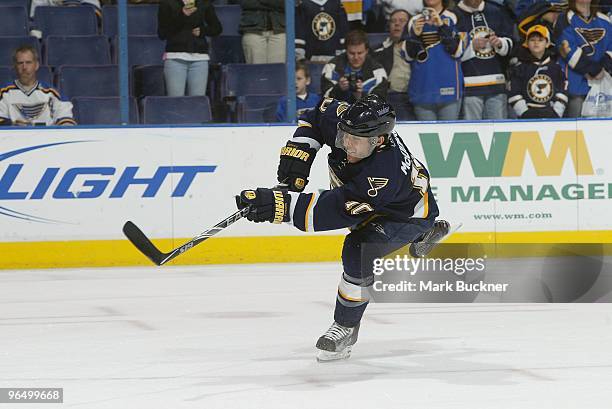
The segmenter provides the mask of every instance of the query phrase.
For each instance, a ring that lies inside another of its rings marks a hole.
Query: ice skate
[[[448,235],[450,231],[450,224],[444,220],[436,220],[432,229],[426,233],[422,240],[411,244],[409,248],[410,256],[419,258],[424,257],[431,252],[436,245],[438,243]]]
[[[320,336],[315,347],[319,349],[317,357],[317,362],[323,362],[349,358],[351,353],[352,347],[357,341],[360,324],[352,328],[346,327],[334,322],[324,335]]]

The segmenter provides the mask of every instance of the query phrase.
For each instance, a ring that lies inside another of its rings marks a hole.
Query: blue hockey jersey
[[[304,113],[307,109],[314,108],[320,100],[320,95],[313,93],[307,93],[304,98],[299,97],[301,96],[296,96],[296,117],[298,117]],[[281,122],[285,122],[287,119],[287,96],[282,96],[279,100],[277,107],[276,116],[277,121]]]
[[[408,23],[408,36],[404,44],[404,51],[411,68],[411,75],[408,87],[408,93],[412,104],[442,104],[457,101],[462,98],[463,86],[463,73],[461,67],[460,58],[463,53],[463,42],[455,28],[457,19],[454,13],[444,9],[440,16],[444,24],[440,27],[426,23],[420,36],[416,35],[413,28],[416,21],[422,14],[415,15]]]
[[[398,222],[405,222],[412,218],[435,218],[439,213],[437,205],[429,184],[429,173],[423,164],[412,155],[398,134],[393,132],[385,145],[378,148],[368,157],[356,163],[348,163],[345,151],[335,146],[335,141],[339,117],[350,105],[330,98],[325,98],[314,110],[309,110],[300,118],[298,126],[292,138],[293,142],[306,143],[317,150],[326,145],[332,148],[328,158],[331,188],[320,193],[299,193],[291,192],[291,212],[293,225],[303,231],[316,231],[331,230],[355,226],[379,217]]]
[[[589,88],[586,74],[593,76],[597,75],[604,68],[612,74],[612,26],[607,16],[601,13],[597,13],[587,20],[570,10],[558,17],[555,29],[557,37],[556,43],[561,57],[560,62],[562,67],[565,71],[568,79],[568,91],[569,95],[583,96],[588,94]]]

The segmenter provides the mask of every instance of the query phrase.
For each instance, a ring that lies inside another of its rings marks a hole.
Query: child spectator
[[[306,110],[315,107],[318,102],[319,102],[320,98],[318,94],[310,93],[306,90],[311,81],[308,67],[303,63],[297,63],[295,72],[296,100],[296,117],[298,117]],[[287,122],[287,97],[284,96],[280,98],[277,108],[276,119],[280,122]]]
[[[509,102],[512,106],[518,118],[524,119],[529,118],[562,118],[568,99],[566,93],[567,83],[562,69],[551,56],[550,49],[550,35],[548,29],[541,25],[535,25],[528,30],[526,40],[523,44],[529,51],[529,56],[520,61],[518,65],[513,69],[511,77],[511,89],[509,93]]]
[[[167,96],[184,96],[187,87],[187,95],[194,96],[206,95],[208,74],[209,48],[206,36],[218,36],[222,31],[222,26],[216,15],[214,7],[209,0],[162,0],[159,7],[158,16],[158,32],[160,39],[166,40],[166,45],[164,57],[164,74],[167,92]]]

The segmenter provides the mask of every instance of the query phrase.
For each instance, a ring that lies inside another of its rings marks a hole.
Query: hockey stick
[[[123,228],[123,232],[133,245],[142,253],[146,256],[154,263],[159,266],[163,265],[178,256],[218,233],[229,226],[247,215],[250,211],[250,207],[246,207],[229,216],[214,226],[201,233],[186,243],[175,249],[167,253],[161,252],[133,222],[129,221],[124,224]]]

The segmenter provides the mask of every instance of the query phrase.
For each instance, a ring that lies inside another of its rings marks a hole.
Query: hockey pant
[[[342,253],[343,273],[338,289],[334,318],[337,323],[347,327],[354,327],[359,323],[367,306],[369,299],[364,288],[372,285],[374,279],[373,270],[373,259],[382,257],[410,243],[420,239],[434,226],[435,216],[427,219],[412,219],[407,223],[403,223],[384,221],[374,221],[357,230],[353,231],[345,237]],[[362,251],[366,245],[368,251]]]

